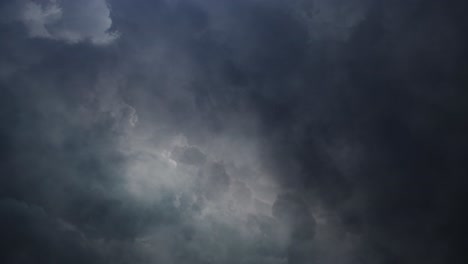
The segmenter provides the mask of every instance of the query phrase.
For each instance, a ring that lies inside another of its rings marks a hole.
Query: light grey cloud
[[[204,153],[196,147],[194,146],[190,146],[186,147],[177,147],[172,151],[171,156],[177,161],[190,165],[203,165],[206,161],[206,154]]]
[[[27,29],[30,37],[37,38],[47,38],[66,42],[71,44],[86,41],[90,42],[97,45],[109,44],[119,37],[119,32],[111,30],[112,22],[110,15],[110,10],[106,0],[85,0],[81,1],[63,0],[58,1],[54,0],[43,1],[21,0],[17,19],[23,23]]]

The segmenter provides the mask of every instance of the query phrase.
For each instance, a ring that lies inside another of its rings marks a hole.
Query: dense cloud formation
[[[409,0],[405,1],[335,0],[217,0],[132,0],[9,0],[0,2],[0,233],[0,263],[212,263],[293,264],[466,263],[464,255],[467,214],[467,165],[463,154],[468,147],[467,105],[468,93],[468,20],[464,1]]]
[[[68,43],[75,43],[85,41],[89,41],[95,44],[106,44],[112,41],[118,37],[118,33],[114,32],[109,32],[113,21],[110,17],[110,12],[106,0],[85,0],[81,1],[61,0],[47,0],[43,1],[25,0],[16,1],[4,4],[4,8],[2,15],[11,21],[20,21],[25,27],[30,37],[41,38],[46,38],[64,41]]]

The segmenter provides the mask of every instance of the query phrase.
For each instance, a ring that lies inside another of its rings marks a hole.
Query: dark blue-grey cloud
[[[0,248],[1,263],[297,263],[463,263],[466,187],[464,153],[466,146],[467,24],[464,1],[340,1],[268,1],[250,0],[228,1],[193,0],[187,1],[40,1],[6,1],[0,4],[0,200],[0,228],[6,237]]]

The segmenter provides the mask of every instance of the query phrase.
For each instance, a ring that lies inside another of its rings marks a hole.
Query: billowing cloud
[[[183,1],[117,0],[55,1],[22,0],[0,2],[0,212],[0,230],[5,239],[0,244],[0,263],[245,263],[284,264],[321,263],[325,264],[426,263],[463,263],[464,250],[466,183],[466,97],[466,17],[462,1],[424,1],[310,0],[278,1],[241,0],[233,1],[191,0]]]
[[[206,154],[205,154],[195,146],[189,146],[187,147],[178,147],[173,150],[172,155],[177,160],[182,163],[188,164],[191,165],[203,165],[206,161]]]
[[[62,0],[58,1],[54,0],[42,1],[22,0],[17,3],[17,19],[24,24],[30,37],[41,38],[46,38],[63,41],[69,43],[76,43],[86,41],[99,45],[107,44],[115,40],[119,36],[118,32],[111,29],[112,21],[108,4],[106,0],[94,0],[76,1]]]

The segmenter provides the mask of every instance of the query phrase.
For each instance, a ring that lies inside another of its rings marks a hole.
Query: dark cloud
[[[66,223],[51,217],[42,208],[35,206],[31,206],[21,202],[9,199],[5,199],[0,202],[1,228],[3,237],[2,248],[0,255],[3,263],[47,263],[76,262],[100,263],[102,260],[96,251],[89,250],[90,245],[86,238],[72,227]]]
[[[0,228],[5,238],[0,247],[0,263],[295,263],[464,263],[467,169],[464,159],[466,140],[467,31],[466,4],[461,1],[412,1],[320,0],[268,1],[250,0],[228,1],[195,0],[185,1],[40,1],[5,1],[0,4],[0,180]]]
[[[272,208],[272,215],[280,221],[284,222],[293,229],[292,233],[293,239],[300,239],[309,240],[313,238],[315,231],[315,225],[316,225],[314,217],[311,214],[307,204],[305,200],[301,197],[296,194],[290,193],[286,193],[278,195],[278,196]]]

